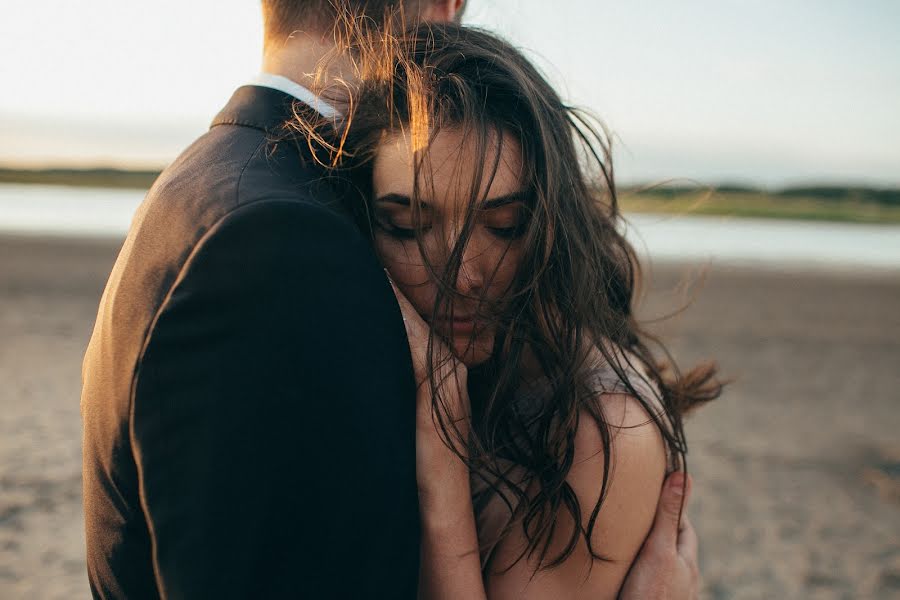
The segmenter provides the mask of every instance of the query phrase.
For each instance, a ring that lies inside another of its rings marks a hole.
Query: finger
[[[409,304],[408,300],[405,296],[399,289],[394,281],[387,268],[383,269],[388,281],[390,284],[394,293],[397,298],[402,307],[405,304]]]
[[[386,268],[385,271],[389,282],[403,314],[405,321],[415,312],[415,310],[411,303],[399,289],[396,284],[390,276]]]
[[[686,513],[682,516],[682,527],[678,535],[677,548],[679,556],[686,562],[691,565],[696,565],[698,558],[699,543],[696,532]]]
[[[699,548],[698,536],[690,521],[686,519],[683,530],[680,533],[678,543],[678,556],[683,567],[687,569],[694,589],[699,590],[700,585]]]
[[[685,474],[684,487],[684,499],[683,504],[682,513],[686,513],[689,504],[692,496],[693,484],[693,477],[689,474]]]
[[[647,544],[654,549],[669,554],[674,554],[677,547],[679,519],[686,489],[686,481],[684,472],[676,472],[669,475],[664,484],[658,504],[653,526],[647,540]]]
[[[424,348],[428,338],[429,332],[428,326],[415,308],[409,300],[397,286],[392,279],[388,277],[399,306],[406,331],[408,337],[414,354],[417,348]]]
[[[395,295],[401,307],[402,307],[409,302],[398,288],[386,269],[385,268],[385,273],[388,274],[388,280]]]

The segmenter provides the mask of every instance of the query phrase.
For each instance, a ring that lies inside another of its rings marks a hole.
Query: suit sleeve
[[[414,596],[418,569],[418,510],[415,480],[414,381],[402,320],[389,286],[368,244],[348,221],[312,203],[269,201],[237,209],[206,234],[188,260],[149,333],[135,379],[130,425],[140,484],[141,503],[150,529],[156,579],[163,598],[338,597]]]

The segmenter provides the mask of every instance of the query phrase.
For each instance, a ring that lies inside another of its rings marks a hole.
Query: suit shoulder
[[[298,245],[299,237],[291,239],[285,227],[289,223],[320,221],[330,225],[324,229],[341,232],[332,243],[362,238],[350,222],[324,207],[325,189],[321,198],[296,183],[297,178],[311,179],[295,166],[293,180],[268,167],[271,156],[266,153],[266,140],[263,132],[246,127],[218,126],[196,141],[159,178],[136,213],[108,281],[98,314],[97,339],[111,339],[110,333],[115,332],[115,351],[121,356],[135,356],[155,316],[191,259],[212,238],[216,249],[223,249],[227,238],[235,241],[233,251],[240,252],[245,244],[256,244],[256,250],[279,256],[278,249]],[[277,167],[288,169],[295,159],[282,155]],[[267,227],[282,232],[279,240],[267,238]],[[249,174],[254,178],[251,186],[240,183]]]
[[[160,175],[149,191],[143,207],[151,213],[157,208],[165,213],[168,221],[183,216],[195,224],[205,221],[204,216],[213,221],[237,205],[238,201],[237,194],[240,181],[248,165],[252,163],[266,142],[263,132],[249,128],[232,126],[220,126],[212,129],[196,140],[169,166]]]
[[[240,207],[274,199],[337,206],[336,196],[321,174],[310,168],[295,144],[273,142],[261,130],[235,125],[220,125],[210,130],[187,149],[159,176],[136,214],[129,235],[148,240],[163,238],[167,247],[188,252],[216,223]]]

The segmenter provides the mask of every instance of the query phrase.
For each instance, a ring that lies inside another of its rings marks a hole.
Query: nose
[[[477,235],[472,232],[462,249],[460,265],[456,277],[456,291],[466,295],[478,295],[483,289],[485,281],[484,265],[485,251]],[[460,241],[459,236],[460,232],[456,231],[448,240],[448,248],[452,250]]]
[[[484,280],[478,261],[469,255],[471,250],[467,247],[464,252],[463,259],[457,274],[456,283],[456,288],[460,293],[468,295],[476,295],[483,288]]]

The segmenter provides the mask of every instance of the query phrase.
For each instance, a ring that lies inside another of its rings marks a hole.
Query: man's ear
[[[459,22],[465,7],[465,0],[433,0],[426,4],[421,13],[421,17],[423,21],[439,22]]]

